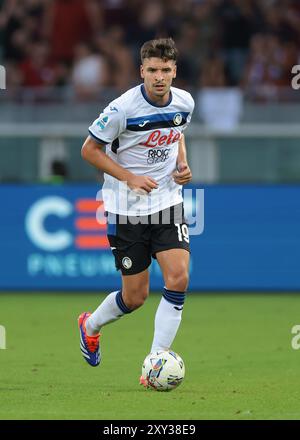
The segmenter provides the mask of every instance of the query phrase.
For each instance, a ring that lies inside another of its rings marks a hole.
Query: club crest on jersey
[[[99,119],[96,124],[101,130],[103,130],[107,124],[109,119],[107,115],[100,114]]]
[[[122,264],[125,269],[130,269],[132,266],[132,260],[128,257],[124,257],[122,260]]]
[[[183,119],[181,114],[179,113],[178,113],[174,115],[173,120],[174,124],[177,126],[181,124],[182,120]]]

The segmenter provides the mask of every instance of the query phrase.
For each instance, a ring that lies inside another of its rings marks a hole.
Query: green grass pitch
[[[295,295],[223,294],[189,294],[185,304],[182,324],[173,347],[184,359],[186,367],[186,377],[182,385],[172,392],[162,393],[143,389],[138,383],[142,362],[151,347],[154,314],[161,295],[152,294],[142,308],[103,329],[102,346],[103,361],[99,368],[92,368],[83,360],[79,348],[77,317],[82,311],[95,309],[104,296],[86,293],[78,294],[2,294],[0,296],[0,324],[6,326],[7,348],[0,350],[0,419],[97,419],[101,420],[120,419],[170,420],[233,419],[300,419],[300,350],[292,350],[291,343],[293,326],[300,323],[300,296]]]

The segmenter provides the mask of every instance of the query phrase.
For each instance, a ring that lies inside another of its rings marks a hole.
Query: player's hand
[[[154,189],[158,188],[158,184],[155,180],[150,177],[146,176],[140,176],[134,175],[127,181],[127,185],[133,190],[139,193],[140,194],[145,194],[149,193]]]
[[[190,169],[187,163],[183,162],[182,162],[177,165],[177,171],[175,171],[172,175],[174,179],[174,180],[177,184],[182,185],[186,184],[191,181],[192,177],[192,174]]]

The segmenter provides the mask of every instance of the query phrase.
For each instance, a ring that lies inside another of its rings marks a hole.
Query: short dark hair
[[[140,54],[142,63],[147,58],[155,57],[163,59],[164,61],[171,60],[177,61],[178,52],[174,40],[171,38],[160,38],[145,42],[141,48]]]

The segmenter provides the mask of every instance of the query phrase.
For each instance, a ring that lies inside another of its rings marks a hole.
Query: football
[[[178,387],[183,381],[185,374],[185,366],[181,357],[176,353],[172,351],[157,351],[159,352],[150,353],[144,360],[142,368],[142,377],[149,388],[159,391],[169,391]]]

